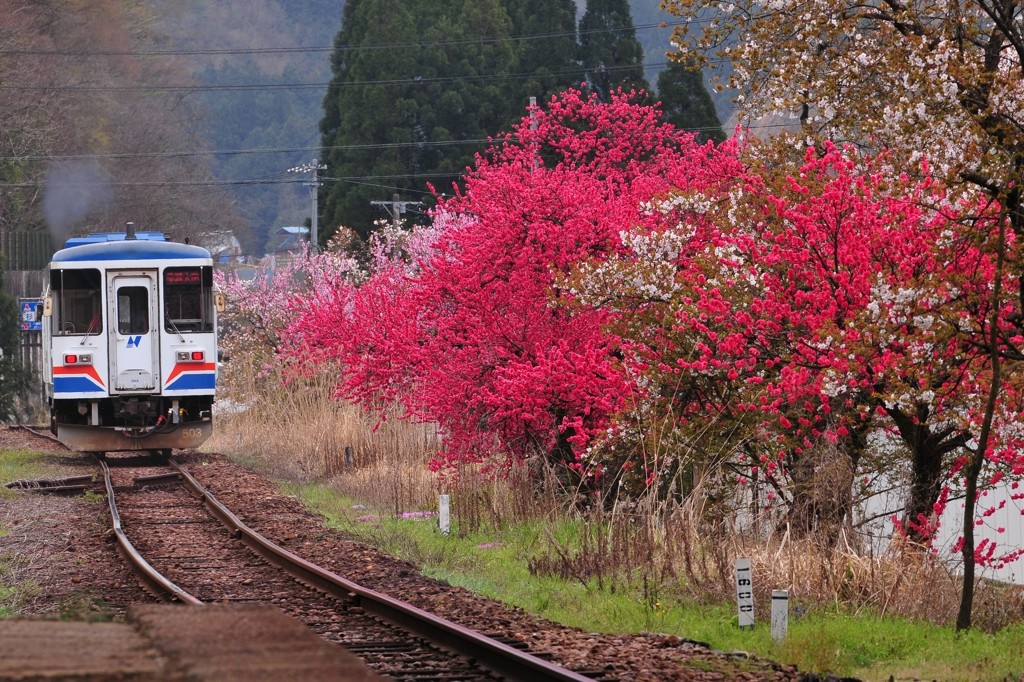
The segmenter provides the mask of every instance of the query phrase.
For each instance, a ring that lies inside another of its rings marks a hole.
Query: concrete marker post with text
[[[736,559],[735,564],[739,625],[740,629],[754,628],[754,604],[751,567],[750,559]]]

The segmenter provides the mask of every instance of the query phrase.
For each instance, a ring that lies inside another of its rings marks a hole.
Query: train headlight
[[[176,352],[176,362],[183,363],[194,362],[199,363],[205,361],[205,351],[194,351],[180,350]]]

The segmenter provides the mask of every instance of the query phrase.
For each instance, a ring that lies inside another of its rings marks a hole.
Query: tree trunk
[[[797,536],[815,535],[830,546],[838,540],[840,528],[849,515],[852,507],[852,488],[856,470],[864,445],[864,431],[851,429],[850,435],[833,444],[822,438],[816,447],[806,450],[800,455],[790,454],[788,467],[792,485],[792,499],[788,514],[790,527]]]
[[[934,506],[940,496],[943,485],[943,461],[946,455],[966,444],[969,434],[948,429],[933,433],[927,422],[930,416],[930,408],[924,404],[919,404],[912,416],[896,408],[885,408],[895,424],[901,439],[911,452],[911,479],[909,499],[904,509],[903,524],[911,538],[924,546],[929,542],[928,531],[922,532],[921,528],[914,528],[911,524],[922,526],[921,517],[931,526],[933,522]]]
[[[966,468],[965,476],[967,480],[964,510],[962,555],[964,566],[962,597],[955,628],[958,632],[971,628],[974,590],[975,556],[974,528],[978,480],[987,450],[1001,379],[1001,370],[998,331],[999,311],[1005,247],[1005,214],[1000,214],[1000,220],[995,281],[993,289],[989,347],[992,377],[990,388],[976,449],[972,454]]]

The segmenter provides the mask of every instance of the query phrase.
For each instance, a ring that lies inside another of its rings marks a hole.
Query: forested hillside
[[[323,227],[319,235],[322,243],[342,226],[364,238],[375,229],[374,221],[387,217],[380,207],[397,193],[403,201],[421,201],[428,209],[435,200],[429,186],[448,194],[477,154],[489,147],[488,138],[508,130],[525,112],[532,96],[543,106],[555,93],[578,87],[606,102],[617,89],[636,92],[636,101],[649,101],[651,88],[644,76],[644,56],[626,0],[589,0],[577,25],[571,0],[493,0],[470,3],[459,0],[422,0],[400,3],[389,0],[348,0],[332,58],[332,81],[325,98],[321,143],[331,179],[321,191]],[[673,79],[675,122],[682,128],[696,128],[721,140],[709,96],[697,78]],[[691,107],[684,96],[688,87],[697,87],[704,104]],[[700,108],[704,112],[695,124],[687,118]]]
[[[507,128],[521,115],[530,95],[541,100],[590,76],[579,66],[583,56],[573,34],[587,10],[586,1],[507,0],[464,5],[457,2],[350,2],[342,28],[343,0],[224,2],[202,0],[179,3],[157,1],[163,27],[175,49],[200,52],[184,57],[203,86],[234,86],[258,83],[272,87],[253,90],[215,90],[199,93],[205,112],[204,132],[217,150],[297,149],[301,151],[216,156],[215,172],[223,180],[279,183],[236,186],[234,207],[250,224],[243,238],[246,252],[257,253],[274,244],[271,235],[276,227],[309,221],[308,190],[282,171],[315,158],[320,135],[316,124],[322,119],[325,146],[419,141],[432,143],[402,151],[373,149],[326,151],[329,177],[350,178],[325,188],[321,207],[325,237],[339,224],[360,226],[362,230],[388,214],[370,201],[390,200],[393,190],[416,189],[401,198],[411,201],[423,197],[428,179],[443,191],[484,145],[449,143],[484,138]],[[329,96],[321,109],[331,74],[330,50],[288,51],[298,47],[331,47],[336,35],[343,45],[396,45],[482,37],[500,41],[481,46],[456,45],[433,48],[401,48],[352,52],[334,67],[343,80],[442,77],[449,81],[400,88],[350,87]],[[671,29],[650,26],[671,19],[656,0],[632,0],[633,23],[643,26],[629,40],[639,41],[645,52],[630,59],[652,65],[643,70],[650,85],[665,63]],[[377,176],[429,171],[436,174],[414,184]],[[515,37],[557,34],[544,40],[515,40]],[[601,31],[609,27],[605,16],[591,28]],[[287,84],[313,84],[308,87],[273,87]]]
[[[73,230],[122,229],[125,221],[132,220],[142,229],[161,230],[180,237],[240,227],[216,186],[202,156],[180,153],[201,151],[207,143],[198,133],[195,102],[178,88],[191,84],[190,74],[176,60],[143,58],[132,52],[157,45],[156,19],[148,3],[105,0],[84,4],[64,0],[0,1],[0,152],[0,230],[39,231],[49,227],[57,244]]]
[[[543,102],[553,94],[589,79],[600,92],[621,85],[651,88],[651,77],[664,65],[670,30],[649,26],[669,18],[654,0],[580,2],[553,0],[350,2],[349,20],[341,34],[344,0],[273,0],[103,1],[73,13],[68,0],[7,1],[0,22],[2,125],[5,131],[1,177],[7,188],[0,203],[3,230],[39,230],[48,224],[62,236],[72,229],[119,229],[124,221],[182,236],[230,230],[242,241],[245,253],[257,255],[274,246],[273,229],[309,221],[310,197],[302,177],[284,171],[324,154],[320,147],[384,142],[423,143],[403,150],[329,150],[329,179],[320,210],[331,228],[344,223],[366,227],[388,214],[372,204],[408,188],[403,200],[427,196],[427,179],[443,191],[484,147],[479,141],[510,127],[532,96]],[[346,86],[325,99],[335,38],[363,46],[484,39],[486,43],[357,51],[334,63],[334,77],[343,80],[439,78],[438,82],[393,88]],[[423,174],[414,184],[376,176]]]
[[[183,56],[197,82],[207,88],[259,84],[271,86],[247,90],[213,89],[198,93],[203,110],[202,130],[213,148],[220,151],[282,149],[300,151],[217,155],[213,164],[219,179],[237,182],[269,182],[274,184],[238,184],[232,193],[235,211],[247,221],[247,229],[238,235],[247,254],[262,254],[275,227],[302,224],[310,214],[308,191],[296,176],[287,176],[283,171],[316,158],[321,104],[330,72],[328,47],[340,25],[343,0],[244,1],[192,0],[181,2],[157,0],[154,4],[161,17],[161,26],[174,50],[191,53]],[[290,51],[301,47],[319,47],[323,50]],[[311,84],[304,87],[283,87],[295,84]]]

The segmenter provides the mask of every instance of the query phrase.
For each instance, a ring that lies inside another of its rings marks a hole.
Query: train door
[[[111,272],[107,274],[110,307],[109,312],[110,383],[113,393],[145,391],[154,391],[159,380],[159,339],[154,322],[157,315],[157,271],[148,272]]]

